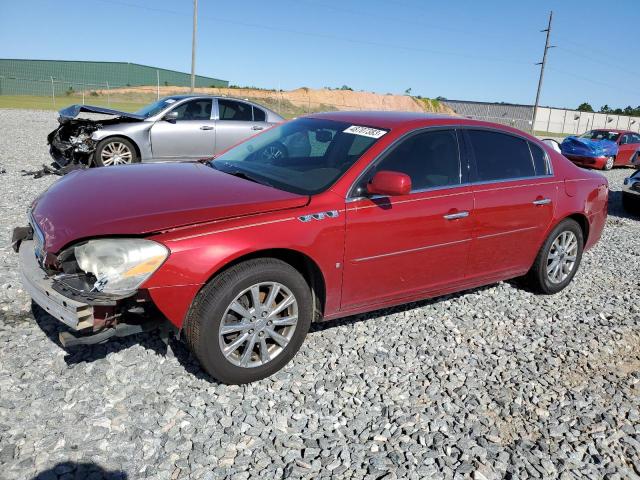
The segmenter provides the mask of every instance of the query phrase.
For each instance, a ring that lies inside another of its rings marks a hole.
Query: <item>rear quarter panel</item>
[[[563,219],[573,215],[582,215],[587,218],[589,226],[588,236],[585,245],[585,250],[591,248],[600,238],[606,221],[608,204],[608,181],[604,176],[594,171],[582,169],[576,166],[563,156],[551,150],[547,149],[552,160],[557,178],[564,181],[564,189],[560,189],[560,195],[556,212],[557,218],[556,224]]]

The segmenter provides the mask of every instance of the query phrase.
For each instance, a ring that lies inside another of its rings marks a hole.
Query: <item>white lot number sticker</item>
[[[343,133],[347,133],[364,136],[377,139],[380,138],[387,133],[386,131],[368,127],[352,125],[343,131]]]

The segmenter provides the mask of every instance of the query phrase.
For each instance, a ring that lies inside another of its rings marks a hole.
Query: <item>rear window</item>
[[[548,175],[552,172],[549,171],[549,166],[546,154],[543,149],[533,143],[529,143],[534,164],[535,174],[539,176]]]
[[[535,176],[536,173],[527,141],[518,137],[497,132],[480,130],[466,130],[474,154],[476,166],[476,181],[485,181],[504,180]]]

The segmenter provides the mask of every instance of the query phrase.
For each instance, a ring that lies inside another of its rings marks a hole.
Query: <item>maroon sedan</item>
[[[513,128],[466,119],[408,113],[335,112],[311,115],[277,126],[231,149],[207,163],[142,164],[77,172],[65,176],[32,203],[29,227],[15,230],[25,285],[35,301],[77,332],[61,334],[62,344],[92,343],[165,324],[181,334],[208,373],[226,383],[243,383],[260,379],[282,368],[299,349],[312,322],[336,318],[524,276],[537,291],[551,295],[566,287],[578,270],[583,251],[599,240],[607,214],[607,180],[597,173],[582,170],[538,140]]]

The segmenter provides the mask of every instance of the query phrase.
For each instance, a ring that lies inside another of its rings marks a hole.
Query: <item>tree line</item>
[[[612,108],[607,105],[603,105],[597,113],[614,114],[619,115],[636,116],[640,116],[640,105],[634,108],[635,107],[628,106],[623,109],[621,108]],[[589,103],[585,102],[578,106],[577,110],[583,112],[596,112]]]

